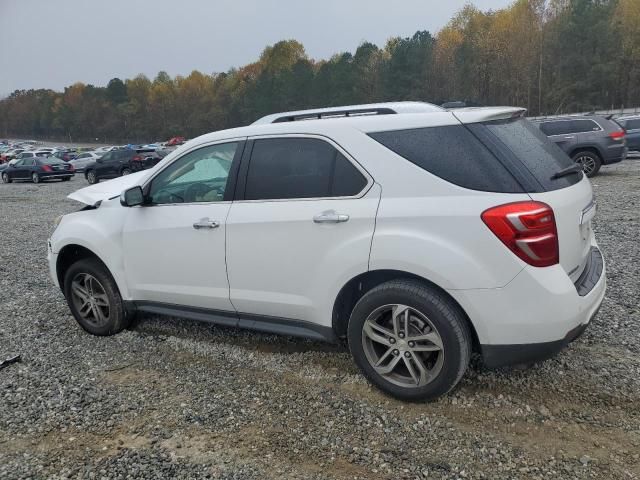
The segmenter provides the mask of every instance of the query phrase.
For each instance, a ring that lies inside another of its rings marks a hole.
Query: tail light
[[[72,172],[76,171],[75,170],[75,168],[73,164],[68,164],[67,163],[66,168]]]
[[[135,156],[130,160],[137,162],[143,161],[143,158],[141,156],[137,155]]]
[[[623,140],[625,137],[625,132],[624,130],[620,130],[618,131],[610,132],[609,137],[614,140],[619,141]]]
[[[528,264],[538,267],[550,266],[559,263],[559,248],[556,224],[553,210],[545,203],[530,201],[525,201],[502,205],[489,209],[482,213],[481,218],[489,228],[511,251]]]
[[[42,168],[43,171],[47,172],[51,172],[52,170],[52,168],[48,165],[43,165]]]

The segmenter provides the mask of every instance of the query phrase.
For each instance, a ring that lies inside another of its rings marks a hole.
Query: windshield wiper
[[[574,173],[578,173],[582,171],[582,166],[578,164],[574,164],[559,171],[555,173],[551,176],[551,180],[554,180],[565,176]]]

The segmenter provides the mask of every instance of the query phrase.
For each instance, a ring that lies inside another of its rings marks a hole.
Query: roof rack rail
[[[331,110],[314,113],[291,115],[284,115],[273,120],[272,123],[292,122],[296,121],[327,118],[344,117],[371,115],[377,115],[396,114],[397,112],[390,108],[365,108],[363,109],[349,109]]]
[[[267,124],[293,122],[304,120],[310,120],[385,115],[391,114],[424,113],[443,112],[446,110],[436,105],[423,102],[403,101],[401,102],[385,102],[379,103],[339,106],[276,113],[267,115],[255,121],[254,124]]]

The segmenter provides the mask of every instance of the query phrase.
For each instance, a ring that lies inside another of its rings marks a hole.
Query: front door
[[[152,179],[150,184],[145,187],[146,205],[131,208],[126,219],[123,234],[124,265],[127,281],[133,300],[155,302],[176,306],[193,307],[225,311],[235,311],[230,301],[225,256],[226,219],[231,203],[228,194],[229,173],[236,156],[241,154],[242,140],[199,147],[186,153],[171,163]]]

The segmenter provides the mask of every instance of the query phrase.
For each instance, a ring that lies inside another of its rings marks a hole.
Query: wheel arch
[[[480,352],[480,343],[476,329],[469,317],[458,301],[454,298],[444,289],[435,283],[421,276],[406,271],[386,269],[382,270],[372,270],[359,274],[348,281],[340,290],[334,302],[332,314],[332,328],[338,338],[345,339],[350,315],[360,298],[377,286],[388,281],[402,279],[418,281],[438,291],[447,297],[459,309],[466,321],[472,336],[473,345],[473,351]]]
[[[76,262],[83,259],[92,258],[98,260],[109,272],[110,270],[106,263],[102,260],[98,254],[88,248],[78,244],[67,244],[58,252],[56,263],[56,274],[60,288],[64,291],[64,277],[68,268]]]
[[[574,155],[578,154],[576,153],[587,151],[593,153],[597,155],[602,162],[603,158],[603,154],[599,149],[598,147],[591,145],[588,146],[578,147],[573,148],[570,153],[569,155],[573,160]]]

